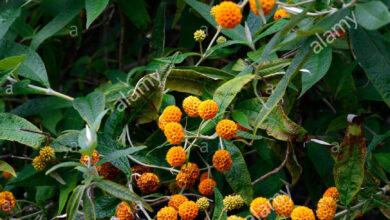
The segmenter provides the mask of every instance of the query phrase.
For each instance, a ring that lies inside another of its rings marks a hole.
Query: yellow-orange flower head
[[[289,17],[289,13],[285,10],[283,9],[279,9],[275,12],[274,16],[274,20],[278,20],[283,18],[287,18]]]
[[[260,218],[262,219],[267,217],[270,214],[271,210],[271,205],[268,199],[262,197],[258,197],[251,202],[250,207],[250,211],[253,216],[259,219]]]
[[[188,116],[193,117],[197,117],[199,116],[198,109],[199,105],[202,103],[200,99],[194,96],[188,96],[188,97],[184,99],[182,105],[184,110]]]
[[[182,114],[181,110],[176,106],[172,105],[167,107],[166,107],[163,112],[159,118],[158,123],[159,128],[164,131],[165,129],[166,124],[170,123],[171,122],[180,122]]]
[[[260,15],[259,10],[258,12],[257,2],[261,3],[261,7],[264,13],[264,15],[266,15],[270,14],[273,9],[275,5],[275,0],[249,0],[250,8],[254,14],[259,15]]]
[[[294,203],[290,197],[286,195],[280,195],[274,198],[272,203],[274,210],[276,213],[278,215],[282,217],[290,217],[291,214],[294,209]]]
[[[187,201],[183,203],[179,206],[179,213],[180,217],[184,220],[190,220],[195,219],[198,214],[198,207],[195,202],[191,201]]]
[[[195,183],[200,173],[198,166],[194,163],[192,163],[188,162],[188,163],[183,165],[180,170],[179,174],[176,176],[176,180],[177,184],[180,188],[183,188],[185,185],[185,189],[190,189]]]
[[[138,178],[137,183],[138,186],[143,192],[148,193],[154,192],[158,187],[159,185],[159,178],[153,173],[144,173]]]
[[[230,216],[226,219],[229,220],[245,220],[247,219],[239,216],[233,215],[231,216]]]
[[[240,24],[242,19],[242,15],[240,7],[235,3],[231,1],[224,1],[218,5],[215,10],[215,19],[218,24],[222,27],[227,29],[231,29],[235,27],[239,24]]]
[[[170,207],[164,207],[158,211],[157,216],[157,220],[177,220],[177,212],[174,208]]]
[[[182,127],[179,123],[175,122],[170,122],[165,125],[164,133],[169,143],[176,145],[180,144],[182,141],[184,137],[184,132]]]
[[[97,150],[94,150],[93,154],[92,152],[91,162],[91,166],[93,166],[100,160],[99,156],[100,156]],[[82,154],[81,156],[80,163],[85,164],[83,165],[88,165],[89,156],[85,155]]]
[[[49,146],[44,146],[46,147],[41,148],[39,153],[42,160],[45,161],[49,161],[53,159],[54,159],[55,155],[55,153],[53,149]]]
[[[36,156],[33,160],[32,164],[35,170],[40,171],[42,171],[46,169],[47,163],[46,161],[42,160],[41,156]]]
[[[298,206],[300,207],[295,208],[291,214],[291,220],[315,220],[315,217],[314,213],[311,209],[304,206]]]
[[[219,122],[216,127],[216,131],[218,135],[219,136],[223,138],[228,140],[231,139],[236,136],[237,132],[238,129],[236,124],[234,121],[226,119],[224,119]]]
[[[324,197],[320,199],[317,205],[317,207],[316,214],[319,220],[332,220],[334,217],[336,212],[337,206],[337,204],[335,200],[331,197]]]
[[[196,201],[196,205],[197,204],[200,211],[205,211],[209,208],[210,204],[210,203],[206,197],[202,197],[200,198]]]
[[[178,167],[183,165],[185,163],[187,155],[183,148],[181,146],[177,146],[169,149],[166,155],[166,159],[169,164],[174,167]]]
[[[134,218],[134,216],[131,210],[129,205],[125,202],[123,202],[117,207],[116,212],[116,217],[120,219],[121,220],[133,220]]]
[[[225,196],[224,200],[223,198],[223,203],[226,209],[230,211],[231,210],[233,210],[241,208],[243,206],[244,202],[243,198],[239,195],[227,195],[229,196]]]
[[[4,191],[0,193],[0,210],[4,212],[8,212],[12,211],[15,207],[16,201],[14,195],[13,196],[12,192],[6,191]]]
[[[213,186],[216,186],[216,182],[212,179],[208,178],[203,180],[199,183],[198,189],[201,194],[205,196],[209,196],[213,194],[214,192]]]
[[[337,202],[339,201],[340,197],[340,195],[338,189],[335,187],[331,187],[327,189],[323,195],[323,197],[331,197]]]
[[[213,165],[217,171],[221,172],[225,172],[230,170],[232,166],[232,160],[230,155],[228,151],[224,150],[219,150],[215,152],[212,159]]]
[[[180,122],[182,114],[181,110],[176,106],[172,105],[167,107],[166,107],[163,112],[162,115],[164,115],[165,120],[169,123],[170,122]]]
[[[219,6],[217,5],[216,5],[212,7],[210,11],[210,15],[213,16],[215,16],[215,12],[217,7]]]
[[[202,119],[211,119],[215,117],[218,112],[218,106],[216,102],[212,100],[205,100],[207,101],[203,101],[198,107],[198,111],[199,115]]]
[[[169,197],[171,197],[168,203],[169,208],[170,207],[172,207],[176,210],[179,210],[179,206],[185,202],[189,200],[188,199],[186,196],[180,194],[176,194],[171,196]]]
[[[108,162],[97,167],[97,172],[98,170],[99,175],[104,177],[104,179],[111,180],[115,179],[115,178],[120,172],[121,171],[110,163]]]

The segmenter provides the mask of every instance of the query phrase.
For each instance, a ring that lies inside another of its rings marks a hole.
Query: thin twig
[[[287,148],[285,157],[284,161],[280,164],[280,166],[273,170],[269,172],[252,182],[252,185],[254,185],[260,182],[270,176],[279,172],[286,164],[288,160],[290,151],[290,144],[291,143],[287,142]]]

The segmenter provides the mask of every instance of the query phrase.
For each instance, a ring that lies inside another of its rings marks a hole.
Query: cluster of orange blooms
[[[235,27],[241,23],[242,17],[242,7],[235,3],[231,1],[224,1],[219,4],[211,8],[210,14],[215,17],[216,22],[223,28],[227,29],[231,29]],[[259,10],[262,10],[263,14],[266,15],[270,14],[273,10],[275,6],[275,0],[249,0],[250,10],[255,14],[259,16],[260,14]],[[277,9],[274,15],[274,20],[280,20],[278,19],[289,17],[289,15],[287,11],[283,9]]]
[[[251,214],[257,218],[266,218],[271,212],[272,207],[278,216],[285,218],[289,217],[293,220],[316,220],[314,212],[310,208],[303,206],[298,206],[295,208],[294,203],[291,198],[286,195],[279,195],[272,200],[272,206],[268,199],[261,197],[254,199],[250,205],[250,210]],[[327,189],[323,196],[319,201],[317,205],[316,215],[319,220],[332,220],[336,213],[337,206],[337,202],[339,199],[339,193],[336,187],[332,187]]]
[[[44,146],[46,147],[41,148],[39,152],[39,155],[34,158],[32,164],[34,168],[35,169],[39,171],[45,170],[47,166],[47,164],[55,158],[55,153],[53,149],[49,146]]]

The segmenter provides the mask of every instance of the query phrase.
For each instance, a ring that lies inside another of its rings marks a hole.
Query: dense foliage
[[[122,220],[139,219],[195,219],[232,220],[246,218],[307,220],[316,219],[390,219],[389,175],[390,171],[390,83],[390,2],[386,0],[290,0],[281,2],[273,0],[244,0],[240,2],[205,0],[2,0],[0,4],[0,165],[1,171],[0,214],[1,218],[40,219],[108,219],[114,216]]]

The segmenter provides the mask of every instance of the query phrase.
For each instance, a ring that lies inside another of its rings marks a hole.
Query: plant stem
[[[252,182],[252,186],[260,182],[266,178],[280,171],[286,164],[289,156],[290,150],[290,142],[287,142],[287,148],[285,157],[284,161],[280,164],[280,166],[273,170],[269,172]]]
[[[205,51],[204,55],[203,53],[200,59],[196,64],[195,66],[199,66],[200,63],[204,60],[210,55],[212,54],[210,53],[209,55],[208,52],[209,50],[215,41],[220,32],[221,32],[222,28],[223,27],[219,26],[217,27],[217,31],[212,39],[209,44],[206,50]]]
[[[294,7],[309,3],[317,1],[315,0],[305,0],[307,1],[302,1],[297,3],[291,4],[289,4],[282,2],[277,1],[276,4],[289,7]]]
[[[144,163],[141,162],[132,157],[133,156],[127,155],[129,159],[130,159],[136,163],[141,165],[143,166],[159,169],[167,170],[173,173],[174,172],[179,173],[179,171],[175,169],[172,166],[172,168],[157,166]]]
[[[226,212],[226,208],[224,208],[221,212],[218,218],[218,220],[220,220],[225,212]]]
[[[26,86],[28,87],[35,90],[40,91],[46,94],[46,95],[50,95],[58,97],[72,102],[74,101],[74,98],[58,92],[53,90],[50,88],[44,88],[29,84]],[[18,81],[10,77],[7,78],[12,84],[17,82]]]

